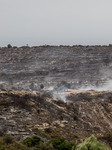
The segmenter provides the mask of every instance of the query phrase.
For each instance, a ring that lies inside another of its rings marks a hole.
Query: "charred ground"
[[[39,89],[41,84],[44,84],[45,87],[50,87],[48,86],[54,85],[54,86],[63,81],[64,81],[70,84],[72,88],[78,89],[82,86],[87,85],[93,85],[99,86],[105,83],[109,80],[111,80],[112,58],[112,47],[110,46],[71,46],[73,47],[67,46],[49,46],[29,47],[24,46],[22,47],[0,48],[0,84],[1,88],[10,89],[36,90]]]
[[[112,127],[112,92],[104,91],[95,92],[94,90],[86,91],[77,90],[83,86],[85,87],[91,85],[94,87],[104,87],[111,81],[112,57],[112,46],[72,46],[74,47],[66,46],[40,46],[38,47],[20,47],[0,48],[0,88],[1,86],[0,95],[0,134],[10,134],[15,136],[20,139],[34,134],[38,134],[46,140],[56,136],[62,136],[69,141],[76,140],[77,142],[82,139],[93,134],[100,138],[104,139],[104,134],[110,134]],[[53,94],[54,91],[58,91],[56,95],[65,95],[66,99],[65,102],[61,100],[55,98]],[[106,138],[109,136],[105,136]]]
[[[23,91],[9,91],[1,90],[0,93],[0,124],[1,122],[0,131],[1,134],[10,134],[15,136],[21,139],[21,138],[35,134],[37,134],[46,139],[46,140],[56,136],[61,136],[65,138],[69,141],[76,139],[77,140],[81,138],[85,138],[87,136],[94,134],[98,137],[100,137],[106,133],[110,133],[112,128],[112,92],[106,92],[84,91],[79,91],[71,92],[67,95],[68,99],[66,103],[60,100],[54,100],[52,96],[48,93],[44,94],[39,93],[35,94]]]

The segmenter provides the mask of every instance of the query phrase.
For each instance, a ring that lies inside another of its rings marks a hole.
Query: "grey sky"
[[[112,43],[112,0],[0,0],[0,46],[4,46],[9,43],[19,46],[29,44],[30,46],[35,45],[41,45],[45,44],[54,45],[76,45],[74,44],[91,45],[100,44],[102,45]]]

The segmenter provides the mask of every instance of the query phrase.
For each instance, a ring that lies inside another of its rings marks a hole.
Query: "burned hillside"
[[[77,89],[83,86],[94,86],[99,87],[105,84],[109,81],[110,83],[112,76],[111,78],[112,71],[111,73],[112,65],[112,47],[110,46],[79,46],[75,45],[77,46],[51,46],[25,47],[25,46],[17,48],[18,47],[13,47],[7,48],[9,47],[0,48],[0,87],[6,89],[30,90],[40,90],[40,85],[43,84],[45,88],[47,88],[52,85],[54,86],[58,84],[63,81],[67,82],[73,89]]]
[[[35,134],[39,135],[47,141],[53,137],[63,137],[69,141],[75,140],[77,142],[93,134],[111,145],[112,143],[110,134],[112,133],[112,72],[112,46],[45,46],[28,47],[23,46],[24,47],[6,47],[0,48],[0,117],[0,136],[3,136],[5,134],[9,134],[14,136],[19,139],[22,139],[28,136]],[[109,136],[105,135],[108,134]]]
[[[89,136],[93,134],[100,136],[106,133],[110,133],[112,128],[112,92],[104,92],[86,91],[82,93],[82,91],[76,91],[71,93],[66,93],[68,98],[72,98],[66,102],[60,101],[62,100],[57,100],[53,99],[52,95],[46,94],[37,93],[35,94],[23,91],[10,91],[0,90],[0,124],[1,122],[0,130],[0,134],[10,134],[15,136],[21,138],[35,134],[42,136],[44,138],[48,139],[55,136],[63,136],[69,140],[73,140],[75,135],[84,137]],[[76,97],[80,97],[80,99],[76,101]],[[84,96],[86,94],[87,98]]]

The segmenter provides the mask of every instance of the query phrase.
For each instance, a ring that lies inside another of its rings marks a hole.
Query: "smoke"
[[[66,96],[65,91],[66,93],[67,88],[63,86],[59,87],[55,86],[50,86],[46,88],[52,93],[54,99],[64,100],[62,101],[66,102]]]
[[[107,81],[102,87],[98,88],[98,90],[103,91],[112,91],[112,80],[111,79]]]
[[[101,84],[97,89],[101,91],[112,91],[112,64],[110,63],[109,62],[108,66],[103,66],[100,70],[100,74],[101,78],[104,82],[102,86]]]
[[[108,64],[108,66],[103,66],[100,68],[99,75],[99,81],[97,78],[98,82],[97,80],[98,85],[96,84],[92,85],[90,84],[86,86],[84,85],[79,88],[79,90],[88,90],[103,91],[112,91],[112,64]]]
[[[66,94],[64,93],[55,91],[54,93],[53,91],[53,97],[54,99],[58,99],[63,101],[66,102]]]
[[[72,83],[67,83],[67,81],[65,81],[55,82],[53,85],[53,81],[54,81],[52,77],[48,76],[45,78],[45,82],[47,83],[46,89],[52,93],[54,99],[59,99],[64,101],[65,103],[67,100],[67,96],[66,98],[67,91],[68,89],[81,90],[87,90],[85,91],[89,90],[102,91],[112,91],[112,65],[108,65],[110,66],[102,66],[99,71],[98,75],[96,77],[96,82],[95,79],[93,84],[91,81],[86,82],[86,86],[85,84],[81,82],[81,83],[79,82],[80,80],[80,77],[78,82],[76,83],[78,84]]]
[[[108,80],[106,81],[112,80],[112,64],[107,65],[109,66],[102,66],[99,72],[100,75],[102,79]]]
[[[97,86],[95,85],[82,86],[82,87],[77,90],[89,90],[102,91],[112,91],[112,80],[108,80],[107,82],[102,85]]]
[[[91,81],[88,80],[87,82],[83,81],[79,78],[79,80],[77,79],[73,82],[70,81],[72,80],[68,80],[62,81],[61,79],[59,80],[53,76],[49,75],[51,74],[46,75],[46,76],[39,84],[38,80],[37,83],[35,79],[34,82],[32,79],[28,81],[23,80],[18,82],[16,81],[12,83],[11,82],[1,81],[0,84],[0,88],[7,89],[11,89],[28,90],[36,93],[38,91],[42,92],[46,91],[50,92],[53,96],[53,99],[59,99],[64,101],[65,102],[67,101],[66,94],[68,89],[79,90],[87,90],[104,91],[112,91],[112,64],[107,65],[109,66],[102,66],[100,69],[100,70],[96,76],[96,77],[92,78],[92,74],[91,77]],[[43,88],[42,86],[43,84]]]

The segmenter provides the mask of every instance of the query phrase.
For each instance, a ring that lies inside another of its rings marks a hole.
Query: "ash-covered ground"
[[[9,134],[14,136],[19,139],[22,139],[28,136],[32,136],[34,134],[41,136],[46,141],[54,137],[62,137],[69,141],[74,141],[77,143],[93,134],[101,140],[106,143],[112,146],[111,136],[112,132],[111,133],[112,127],[112,92],[96,92],[92,90],[90,91],[69,90],[67,96],[66,94],[68,100],[66,102],[56,99],[54,99],[50,93],[41,93],[39,92],[35,93],[23,91],[0,90],[0,136],[3,136],[5,134]]]
[[[28,47],[24,46],[19,48],[15,47],[9,48],[0,48],[0,117],[0,135],[6,134],[10,134],[15,136],[21,139],[27,136],[30,136],[34,134],[38,134],[46,140],[56,136],[63,136],[69,141],[76,140],[76,142],[94,133],[98,138],[105,140],[112,147],[112,142],[107,136],[107,139],[104,139],[106,133],[110,134],[112,130],[112,81],[112,47],[106,46],[50,46]]]
[[[106,46],[71,46],[73,47],[67,46],[48,46],[30,47],[25,46],[17,48],[15,47],[9,48],[5,47],[0,49],[0,87],[4,89],[12,89],[25,90],[36,91],[42,89],[53,89],[58,86],[67,89],[82,89],[111,90],[112,88],[111,84],[112,74],[112,47]]]

